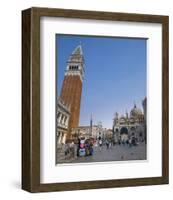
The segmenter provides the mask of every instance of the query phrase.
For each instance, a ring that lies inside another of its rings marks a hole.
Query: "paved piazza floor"
[[[118,145],[113,146],[108,149],[106,149],[106,146],[103,146],[100,151],[99,147],[94,147],[94,154],[91,156],[82,157],[78,157],[77,159],[70,162],[71,163],[97,162],[112,161],[117,161],[136,160],[145,160],[146,158],[146,145],[145,143],[141,143],[137,146],[134,146],[130,147],[126,145],[125,146],[121,145],[122,146]]]

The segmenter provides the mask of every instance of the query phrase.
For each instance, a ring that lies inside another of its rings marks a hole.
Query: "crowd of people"
[[[98,139],[97,143],[99,147],[100,151],[102,148],[102,146],[106,146],[106,149],[110,149],[113,146],[117,145],[130,146],[128,147],[136,146],[140,143],[139,142],[137,138],[133,136],[134,137],[124,139],[123,136],[121,139],[121,137],[116,141],[112,138],[107,138],[103,140],[104,139],[98,138]],[[145,141],[140,141],[143,142]]]
[[[77,156],[88,156],[93,155],[94,150],[93,149],[94,143],[93,139],[89,138],[91,139],[85,139],[84,137],[82,138],[78,138],[77,147]]]
[[[103,139],[99,136],[97,139],[89,138],[90,139],[86,139],[83,137],[79,138],[78,137],[76,142],[73,142],[66,144],[65,153],[65,155],[71,155],[71,157],[91,156],[94,154],[94,150],[98,147],[99,151],[102,151],[102,149],[104,146],[107,150],[116,145],[121,145],[130,147],[139,145],[138,144],[138,142],[137,138],[133,137],[126,139],[120,137],[116,142],[113,138],[107,138]]]

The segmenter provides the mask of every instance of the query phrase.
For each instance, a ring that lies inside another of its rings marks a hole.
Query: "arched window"
[[[128,134],[128,129],[126,127],[122,127],[120,131],[120,134]]]
[[[70,65],[69,68],[69,70],[78,70],[79,69],[78,65]]]

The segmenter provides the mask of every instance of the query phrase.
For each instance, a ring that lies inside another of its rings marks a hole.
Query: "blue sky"
[[[57,85],[58,95],[60,94],[64,73],[66,66],[66,62],[75,47],[81,43],[84,55],[85,63],[85,76],[84,78],[81,102],[80,119],[80,125],[89,125],[91,113],[93,117],[93,124],[97,124],[100,120],[105,128],[112,128],[114,113],[118,112],[123,115],[127,109],[129,113],[135,102],[138,108],[139,106],[142,110],[141,100],[146,96],[146,40],[144,39],[100,37],[75,36],[69,35],[56,35],[57,51],[56,50],[57,62]]]

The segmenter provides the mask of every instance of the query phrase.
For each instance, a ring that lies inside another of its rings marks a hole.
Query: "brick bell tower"
[[[65,104],[70,106],[70,111],[71,113],[69,121],[69,127],[67,136],[67,140],[71,138],[71,129],[73,128],[77,128],[79,124],[80,109],[81,99],[82,89],[82,85],[84,77],[84,59],[81,45],[78,45],[74,50],[70,56],[67,62],[67,66],[65,72],[65,74],[61,91],[60,97],[63,101]]]

